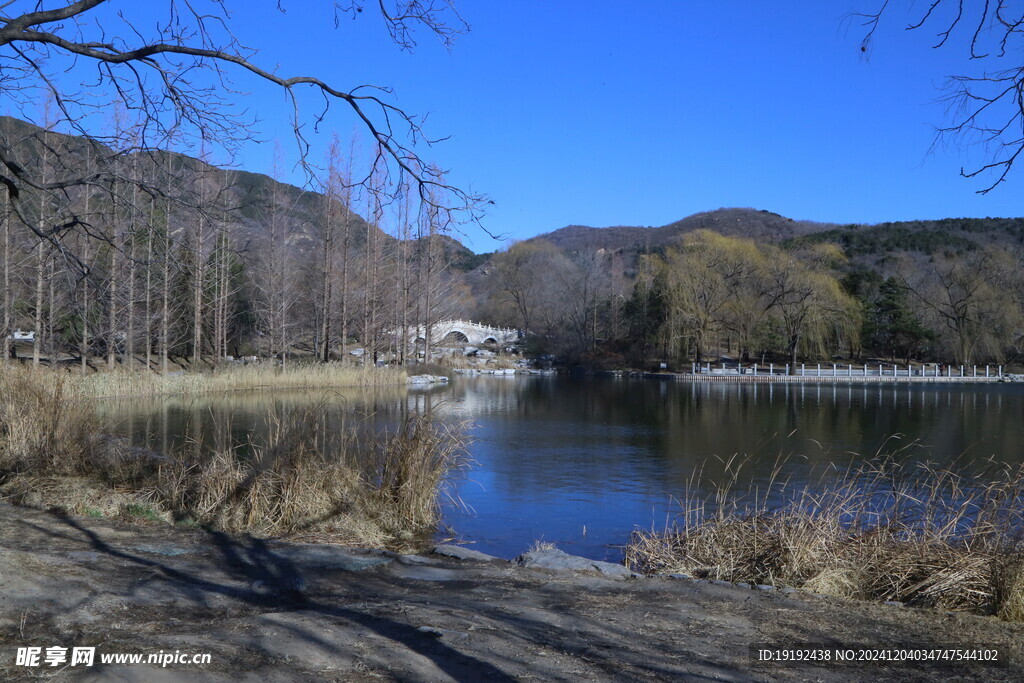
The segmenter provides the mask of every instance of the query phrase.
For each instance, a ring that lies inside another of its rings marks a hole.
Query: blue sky
[[[393,87],[395,104],[427,117],[426,132],[451,139],[422,153],[450,171],[451,182],[488,194],[495,201],[483,223],[490,232],[520,239],[568,225],[663,225],[699,211],[740,205],[768,209],[793,218],[846,223],[960,216],[1019,216],[1023,167],[1010,181],[986,196],[974,194],[984,184],[958,177],[959,169],[981,160],[979,148],[953,146],[930,151],[936,126],[948,122],[938,89],[949,75],[970,68],[963,38],[944,50],[930,50],[935,30],[905,32],[907,4],[897,2],[868,59],[858,49],[863,29],[843,17],[851,10],[872,8],[882,0],[684,2],[530,1],[459,0],[456,5],[473,30],[458,39],[450,52],[424,33],[414,54],[398,51],[371,10],[334,26],[330,1],[292,0],[282,16],[272,2],[236,4],[232,24],[241,41],[261,50],[254,60],[287,75],[316,75],[344,89],[367,82]],[[280,93],[239,76],[235,83],[251,92],[243,102],[260,117],[263,137],[280,139],[289,153],[288,109]],[[337,106],[320,135],[310,135],[320,159],[331,132],[349,136],[355,121]],[[270,172],[271,144],[245,147],[238,164],[250,171]],[[468,226],[468,244],[478,252],[502,246]]]

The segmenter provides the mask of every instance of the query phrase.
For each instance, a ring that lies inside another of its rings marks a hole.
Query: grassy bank
[[[154,373],[123,370],[116,370],[88,375],[74,375],[69,390],[76,398],[103,398],[211,393],[228,391],[314,389],[347,386],[373,386],[403,384],[406,379],[406,371],[400,368],[364,368],[332,363],[291,364],[287,368],[268,362],[243,365],[232,365],[211,371],[187,372],[163,376]],[[4,372],[29,372],[19,368],[9,369]]]
[[[211,450],[195,441],[172,453],[154,453],[102,435],[105,427],[89,401],[84,401],[80,383],[60,373],[13,372],[0,375],[0,499],[35,507],[60,507],[72,513],[209,526],[221,530],[275,536],[299,536],[340,543],[379,547],[413,547],[435,528],[448,477],[465,463],[465,441],[461,428],[434,423],[427,417],[413,417],[390,433],[378,434],[329,421],[327,404],[314,404],[267,414],[268,436],[258,442],[223,439]]]
[[[899,464],[898,457],[886,457],[841,471],[827,470],[800,487],[773,477],[771,485],[758,491],[734,489],[740,463],[729,463],[727,481],[709,495],[684,494],[684,510],[674,525],[662,532],[635,532],[626,552],[626,563],[635,570],[650,573],[684,573],[700,577],[792,587],[849,598],[887,601],[996,615],[1009,621],[1024,621],[1024,466],[988,465],[988,476],[966,475],[961,469]]]

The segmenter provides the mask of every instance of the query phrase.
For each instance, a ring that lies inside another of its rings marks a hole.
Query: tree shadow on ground
[[[529,609],[508,609],[504,602],[459,586],[462,582],[419,581],[372,572],[360,574],[358,580],[337,584],[337,591],[307,591],[304,569],[263,540],[206,530],[207,552],[203,557],[209,569],[164,559],[114,545],[76,519],[58,511],[50,511],[50,517],[61,525],[48,528],[23,520],[37,532],[90,546],[95,551],[126,565],[148,570],[150,577],[169,584],[186,605],[199,613],[219,596],[260,613],[293,613],[299,619],[275,619],[272,626],[341,660],[353,655],[348,639],[325,637],[301,622],[310,615],[329,631],[333,620],[347,621],[394,644],[394,649],[382,655],[378,645],[373,654],[378,665],[395,664],[397,676],[403,651],[426,659],[440,671],[457,680],[513,680],[525,670],[545,678],[567,675],[565,657],[571,658],[572,668],[590,669],[588,674],[618,678],[676,679],[684,672],[689,679],[750,679],[741,662],[727,664],[696,653],[675,639],[678,633],[660,633],[655,641],[638,636],[634,622],[608,620],[595,606],[549,594],[543,582],[534,588]],[[486,659],[459,650],[430,629],[423,630],[385,614],[372,608],[376,590],[397,596],[394,609],[401,614],[408,608],[434,614],[467,616],[484,626],[479,638],[500,638],[507,646],[495,649],[485,648]],[[142,589],[143,583],[135,579],[128,592]],[[519,590],[515,582],[501,590]],[[535,656],[543,650],[557,657]],[[679,622],[685,622],[685,613],[678,614]]]
[[[435,636],[394,620],[353,609],[320,603],[305,596],[301,589],[303,577],[299,569],[291,560],[273,552],[262,539],[248,538],[241,542],[219,532],[208,532],[213,543],[220,553],[222,566],[235,578],[248,583],[248,587],[233,586],[211,580],[171,567],[167,563],[133,554],[112,546],[103,540],[94,532],[63,512],[51,511],[53,517],[87,538],[90,546],[96,551],[117,559],[157,571],[167,580],[177,583],[197,599],[211,592],[246,604],[263,608],[310,611],[324,615],[350,620],[431,660],[441,670],[458,680],[476,677],[500,681],[516,680],[487,662],[467,656],[439,641]],[[295,634],[330,652],[341,654],[339,646],[307,631]],[[263,585],[284,589],[268,593],[261,590]],[[62,534],[40,529],[53,537]]]

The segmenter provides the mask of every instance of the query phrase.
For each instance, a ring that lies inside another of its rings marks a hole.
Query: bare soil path
[[[140,526],[0,505],[0,680],[170,681],[308,681],[642,680],[809,681],[1021,680],[1024,676],[1024,626],[987,618],[831,599],[812,595],[670,578],[625,579],[593,572],[519,567],[503,560],[459,559],[438,554],[404,556],[323,546],[279,543],[169,526]],[[814,643],[836,647],[889,647],[933,645],[982,646],[998,649],[1001,664],[935,662],[778,664],[757,662],[750,653],[752,643]],[[95,647],[95,665],[17,666],[19,647]],[[101,664],[101,654],[147,653],[211,653],[210,664]]]

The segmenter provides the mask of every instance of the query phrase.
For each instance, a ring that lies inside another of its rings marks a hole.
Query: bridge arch
[[[441,341],[442,344],[468,344],[470,340],[469,335],[459,329],[452,329],[445,334]]]

